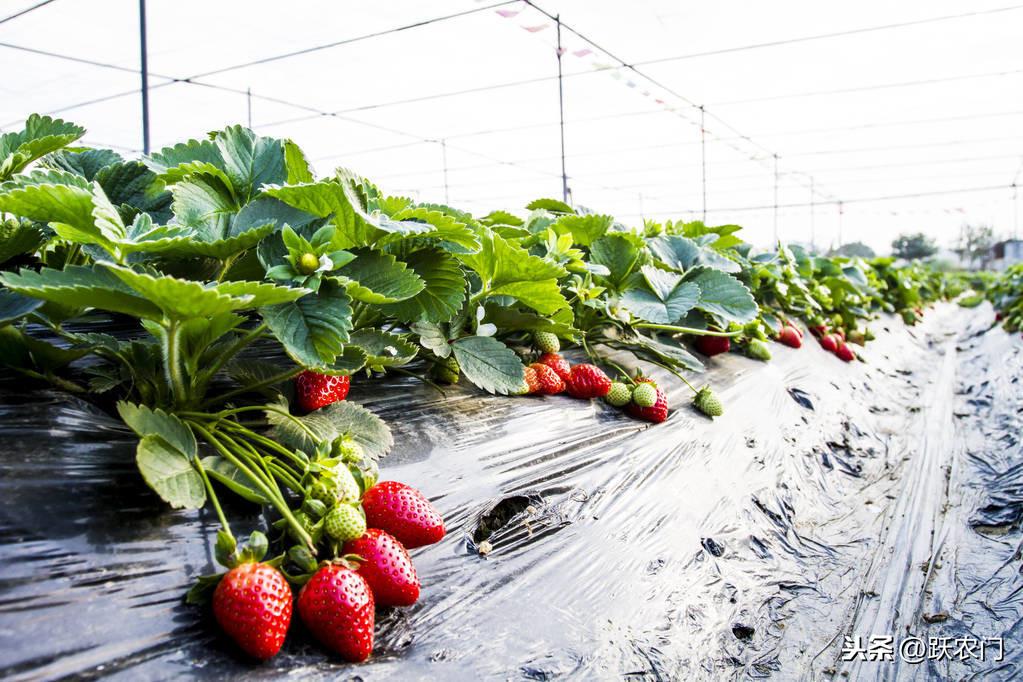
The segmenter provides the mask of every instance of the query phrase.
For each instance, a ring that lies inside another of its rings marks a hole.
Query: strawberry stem
[[[196,457],[194,463],[207,491],[209,497],[224,531],[234,540],[234,537],[229,524],[219,502],[219,500],[205,470],[200,458]]]
[[[636,328],[653,329],[673,332],[675,333],[707,336],[728,337],[734,337],[742,334],[742,330],[730,332],[718,332],[704,329],[700,329],[652,323],[636,323],[631,326]]]

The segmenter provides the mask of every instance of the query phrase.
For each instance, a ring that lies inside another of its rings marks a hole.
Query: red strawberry
[[[709,336],[700,335],[696,337],[695,344],[698,351],[703,354],[710,357],[730,351],[730,341],[729,337]]]
[[[363,662],[372,653],[375,618],[373,593],[364,577],[357,572],[340,564],[328,564],[317,570],[299,593],[297,606],[301,619],[310,632],[326,647],[349,662]]]
[[[856,357],[854,352],[844,341],[838,343],[835,353],[839,358],[845,362],[852,362]]]
[[[564,381],[568,382],[571,372],[571,367],[568,361],[559,354],[555,353],[544,353],[538,360],[539,363],[549,366]]]
[[[1001,311],[997,311],[995,315],[995,318],[996,322],[1002,320],[1003,318],[1003,314]]]
[[[834,335],[826,334],[819,338],[820,346],[825,350],[832,353],[836,352],[838,345],[838,340]]]
[[[298,375],[295,381],[296,397],[300,409],[305,412],[310,412],[325,406],[345,399],[349,393],[350,383],[350,377],[326,375],[307,370]]]
[[[795,348],[800,348],[802,343],[802,338],[795,327],[785,325],[778,334],[778,341],[785,345]]]
[[[559,375],[552,368],[545,364],[538,363],[534,363],[530,366],[536,372],[539,389],[537,392],[543,395],[553,395],[563,392],[566,388],[565,383]]]
[[[248,562],[239,565],[227,572],[216,587],[213,597],[213,611],[218,624],[238,645],[247,654],[261,660],[273,657],[282,648],[292,616],[292,593],[287,581],[278,570],[264,563]]]
[[[649,421],[655,423],[661,423],[668,417],[668,406],[666,396],[660,388],[657,388],[657,401],[653,406],[647,407],[642,407],[631,402],[627,406],[627,411],[631,416]],[[652,380],[644,378],[640,378],[635,381],[642,383],[649,383],[656,386]]]
[[[353,554],[361,556],[365,561],[359,566],[359,573],[365,578],[373,593],[376,604],[383,606],[409,606],[417,601],[420,591],[420,583],[413,564],[404,546],[392,536],[383,530],[370,528],[361,538],[345,543],[343,550],[345,554]]]
[[[426,497],[417,489],[396,481],[382,481],[367,490],[362,500],[367,526],[380,529],[390,534],[399,541],[409,550],[438,542],[445,536],[445,529],[442,517]]]
[[[826,325],[816,325],[811,328],[812,333],[817,336],[823,336],[829,333],[828,329]],[[799,335],[802,336],[802,334]]]
[[[607,395],[611,388],[611,379],[598,367],[591,364],[578,364],[573,366],[569,377],[566,381],[567,391],[572,396],[585,399],[603,397]]]
[[[530,366],[524,367],[524,377],[528,390],[528,394],[535,394],[540,392],[541,388],[541,383],[536,370]]]

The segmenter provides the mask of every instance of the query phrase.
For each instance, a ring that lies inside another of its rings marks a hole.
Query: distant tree
[[[923,233],[914,233],[912,234],[900,234],[892,243],[893,255],[904,260],[916,260],[928,258],[938,252],[938,248],[934,240]]]
[[[986,266],[991,256],[991,249],[994,243],[994,233],[992,227],[988,225],[975,225],[964,224],[961,228],[955,251],[962,259],[969,262],[972,267],[976,267],[978,260],[982,267]]]
[[[832,250],[832,254],[849,257],[873,258],[877,255],[872,248],[861,242],[860,241],[843,244],[836,249]]]

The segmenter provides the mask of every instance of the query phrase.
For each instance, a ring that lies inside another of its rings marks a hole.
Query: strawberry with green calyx
[[[653,383],[641,382],[636,385],[632,392],[631,399],[633,403],[639,407],[644,408],[652,407],[657,402],[658,396],[658,389]]]
[[[252,534],[247,545],[238,551],[234,539],[225,530],[218,533],[217,559],[230,570],[219,579],[212,597],[214,616],[223,631],[248,655],[261,660],[271,658],[280,650],[287,634],[292,614],[292,593],[286,579],[274,564],[280,562],[262,562],[268,546],[266,537],[257,531]],[[188,599],[193,600],[191,592]]]
[[[366,520],[362,512],[352,505],[343,503],[336,506],[328,512],[324,518],[324,529],[327,535],[336,541],[343,542],[359,538],[366,530]]]
[[[617,407],[622,407],[629,403],[632,399],[632,388],[627,384],[619,381],[611,382],[610,390],[604,397],[605,401],[611,405]]]
[[[353,260],[356,256],[349,251],[333,249],[335,229],[332,225],[327,225],[319,229],[308,239],[294,231],[290,226],[285,225],[280,234],[287,254],[283,262],[269,268],[265,273],[268,278],[293,286],[299,286],[315,291],[319,289],[324,278]]]
[[[445,528],[442,516],[422,492],[408,485],[395,481],[382,481],[365,492],[362,503],[368,526],[385,531],[402,543],[406,549],[412,549],[438,542],[445,536]]]
[[[355,564],[344,558],[322,565],[307,581],[300,592],[297,602],[297,609],[302,622],[314,637],[327,648],[349,662],[363,662],[372,654],[375,620],[375,602],[373,593],[366,579],[355,568]]]
[[[760,320],[755,320],[749,323],[748,323],[742,328],[744,336],[752,340],[767,341],[768,337]]]
[[[723,415],[723,407],[719,399],[714,395],[709,386],[705,386],[698,391],[694,398],[693,404],[699,411],[711,418]]]
[[[359,574],[364,577],[371,589],[376,603],[382,606],[410,606],[418,600],[421,586],[412,561],[403,545],[391,535],[380,529],[369,528],[361,538],[344,543],[343,553],[360,556],[363,561],[359,568]]]
[[[838,343],[835,353],[843,362],[850,362],[856,359],[856,356],[853,350],[843,341]]]
[[[307,496],[323,502],[327,507],[331,507],[338,503],[354,503],[358,501],[361,493],[359,485],[348,466],[342,463],[330,468],[324,468],[320,471],[316,480],[308,489]]]
[[[357,463],[362,461],[364,456],[363,450],[361,446],[350,434],[346,433],[335,439],[331,444],[331,456],[345,463]]]
[[[819,339],[819,344],[825,351],[834,353],[838,347],[838,339],[834,336],[830,334],[824,334]]]
[[[534,370],[536,382],[538,389],[536,393],[543,395],[553,395],[558,394],[564,391],[566,387],[564,381],[552,368],[545,364],[539,363],[533,363],[528,367]]]
[[[546,365],[552,369],[562,380],[567,382],[571,373],[571,364],[563,357],[556,353],[545,353],[538,358],[538,363]]]
[[[751,339],[746,346],[746,352],[748,356],[754,359],[766,362],[771,360],[771,354],[769,349],[765,343],[757,339]]]
[[[695,346],[699,352],[709,357],[728,352],[731,346],[729,337],[725,336],[721,336],[701,335],[696,337]]]
[[[594,365],[582,363],[572,366],[569,377],[566,381],[567,392],[574,397],[586,399],[603,397],[607,395],[611,388],[611,380],[600,368]]]
[[[789,325],[783,326],[778,334],[777,339],[780,343],[793,348],[800,348],[802,344],[802,337],[796,328]]]
[[[350,377],[320,374],[306,369],[295,378],[295,388],[296,398],[299,408],[303,412],[311,412],[330,404],[344,400],[348,396],[350,385]]]
[[[560,342],[558,336],[550,332],[538,331],[533,334],[533,342],[535,347],[542,353],[559,353],[560,349]]]
[[[540,392],[541,388],[541,383],[537,373],[536,369],[531,366],[524,367],[524,381],[526,389],[526,394],[536,394]]]
[[[438,359],[431,368],[429,374],[430,378],[438,383],[448,385],[455,384],[459,381],[460,375],[460,367],[456,358],[452,355],[446,358]]]

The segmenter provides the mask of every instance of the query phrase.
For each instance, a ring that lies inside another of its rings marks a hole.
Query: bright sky
[[[948,246],[964,222],[990,223],[1002,237],[1012,235],[1016,213],[1011,183],[1023,181],[1023,6],[1002,0],[828,3],[808,0],[688,2],[661,0],[536,0],[536,6],[562,18],[566,169],[575,202],[634,224],[642,218],[700,218],[704,208],[699,104],[705,106],[706,222],[743,224],[747,240],[767,246],[775,234],[775,159],[778,155],[777,232],[782,239],[832,244],[859,239],[883,251],[899,231],[926,231]],[[536,196],[562,196],[555,22],[527,3],[470,0],[359,2],[246,0],[148,0],[152,149],[237,122],[250,124],[259,133],[294,139],[305,148],[320,174],[342,165],[367,176],[388,190],[484,213],[496,208],[517,209]],[[0,0],[0,127],[10,131],[31,112],[51,113],[88,127],[87,142],[137,156],[142,145],[139,87],[138,4],[135,0]],[[374,34],[380,35],[249,66],[249,62]],[[389,30],[462,11],[468,14],[397,32]],[[802,39],[852,31],[851,35]]]

